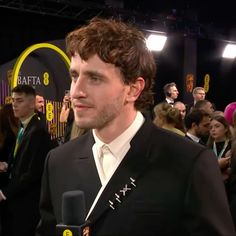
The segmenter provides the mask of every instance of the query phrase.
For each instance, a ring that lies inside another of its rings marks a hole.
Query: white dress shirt
[[[196,137],[198,136],[193,135],[188,132],[185,134],[188,136],[194,141],[198,143],[199,143],[200,139],[201,138]]]
[[[95,141],[95,143],[92,148],[93,154],[98,172],[102,185],[102,186],[97,195],[92,205],[86,218],[86,220],[95,206],[100,196],[106,185],[109,181],[111,177],[123,159],[130,148],[130,142],[134,136],[140,128],[144,122],[145,120],[141,112],[138,111],[136,116],[132,124],[120,135],[111,142],[107,144],[103,143],[96,135],[94,130],[92,130]],[[102,154],[101,149],[104,145],[108,147],[111,153],[111,154],[115,159],[116,160],[112,163],[114,164],[109,171],[107,177],[104,173],[102,166],[101,160],[101,156]]]

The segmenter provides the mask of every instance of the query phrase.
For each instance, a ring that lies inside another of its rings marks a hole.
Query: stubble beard
[[[102,129],[107,126],[120,114],[122,106],[118,103],[114,104],[108,104],[105,106],[94,115],[90,117],[82,116],[80,116],[75,113],[75,121],[77,126],[84,129]]]

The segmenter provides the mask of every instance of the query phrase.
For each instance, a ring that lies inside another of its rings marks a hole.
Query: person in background
[[[185,136],[184,130],[183,121],[180,114],[179,110],[176,108],[171,106],[170,104],[164,102],[157,104],[154,108],[154,115],[155,113],[154,121],[152,122],[158,126],[173,132],[178,134],[182,136]]]
[[[213,104],[208,100],[199,100],[199,102],[198,100],[194,106],[194,109],[201,109],[207,112],[211,115],[215,110],[215,108]]]
[[[174,102],[178,97],[179,93],[176,85],[173,81],[172,83],[165,84],[163,88],[163,90],[165,97],[165,102],[166,102],[173,106]]]
[[[233,115],[232,121],[232,125],[230,125],[230,127],[231,133],[233,138],[236,139],[236,110],[234,110]]]
[[[90,221],[90,227],[92,234],[97,236],[112,235],[125,236],[129,235],[150,236],[197,235],[206,236],[236,236],[220,172],[217,161],[212,151],[202,146],[189,141],[178,135],[155,126],[152,121],[140,111],[149,106],[153,99],[152,87],[156,73],[156,64],[153,56],[146,46],[145,35],[134,27],[117,20],[94,18],[86,26],[81,26],[68,34],[66,38],[67,51],[71,61],[70,67],[71,83],[71,100],[77,125],[82,128],[89,129],[87,133],[50,151],[46,160],[42,183],[40,206],[41,218],[36,232],[36,236],[56,236],[56,224],[62,223],[62,194],[67,191],[80,190],[84,192],[86,205],[86,220]]]
[[[224,116],[227,121],[228,121],[229,125],[233,126],[234,125],[233,122],[233,114],[236,109],[236,102],[232,102],[228,104],[227,105],[224,110]]]
[[[50,133],[51,132],[48,126],[48,124],[46,116],[45,104],[45,100],[43,96],[38,94],[36,94],[35,103],[35,113],[37,114],[38,118],[41,122],[46,131]],[[52,138],[53,147],[59,146],[57,145],[59,144],[57,139],[56,138]]]
[[[220,110],[215,110],[212,114],[212,116],[219,115],[224,117],[224,112]]]
[[[208,100],[204,99],[206,100],[201,100],[197,101],[193,108],[197,110],[203,110],[207,112],[211,117],[215,111],[215,107],[213,103],[212,103]],[[201,138],[201,140],[206,146],[209,136],[205,136]]]
[[[180,101],[176,101],[178,102],[175,102],[173,106],[179,110],[182,120],[184,121],[186,114],[186,107],[184,103]]]
[[[0,168],[0,172],[5,172],[4,174],[2,173],[0,175],[0,188],[1,188],[6,185],[7,177],[6,172],[7,168],[8,164],[7,164],[9,157],[9,156],[13,149],[15,144],[17,132],[19,127],[19,119],[15,117],[13,112],[12,105],[13,104],[6,104],[2,106],[0,110],[0,164],[2,168]]]
[[[227,188],[229,203],[232,216],[235,228],[236,230],[236,131],[234,127],[232,135],[231,150],[231,156],[230,173]],[[236,116],[236,114],[235,110],[233,114],[235,114]],[[235,119],[233,119],[233,124],[235,121]],[[235,115],[234,118],[236,117]]]
[[[231,132],[233,136],[236,134],[235,130],[236,130],[236,102],[232,102],[228,104],[227,105],[225,108],[223,113],[225,118],[228,122],[229,123]]]
[[[5,104],[1,106],[0,111],[0,189],[2,189],[7,183],[8,177],[7,173],[8,163],[8,158],[14,147],[16,139],[16,135],[19,127],[19,121],[14,115],[12,107],[12,104]],[[0,235],[2,235],[1,232],[1,223],[3,215],[3,210],[1,204],[0,205]]]
[[[48,128],[46,120],[45,106],[45,102],[44,97],[38,94],[37,93],[35,100],[35,111],[37,114],[39,118],[44,126],[47,131],[48,129]]]
[[[227,184],[230,172],[231,154],[231,146],[232,136],[231,134],[229,125],[226,119],[221,115],[214,115],[211,117],[210,128],[210,135],[208,141],[207,146],[212,149],[215,154],[219,164],[219,166],[221,170],[223,179],[225,182],[225,184]]]
[[[73,109],[71,108],[71,104],[70,91],[68,90],[66,90],[65,93],[63,100],[62,108],[60,113],[60,117],[59,120],[61,123],[66,122],[68,121],[68,117],[72,114],[73,114]]]
[[[45,104],[44,97],[40,95],[36,95],[35,106],[36,110],[43,113],[44,111]]]
[[[186,138],[205,146],[207,144],[202,140],[208,139],[209,135],[210,125],[210,114],[203,110],[193,109],[186,115],[185,120],[186,134]]]
[[[63,99],[63,105],[60,114],[60,120],[58,120],[62,123],[66,123],[64,132],[63,143],[65,143],[79,136],[84,134],[87,131],[84,129],[77,127],[74,121],[74,114],[73,109],[71,106],[71,100],[69,90],[66,90],[65,95]]]
[[[16,139],[17,132],[19,127],[19,120],[14,115],[12,107],[12,104],[5,104],[1,106],[0,111],[0,163],[2,167],[2,170],[0,167],[0,173],[1,171],[5,172],[6,170],[7,169],[3,168],[5,166],[6,168],[8,160],[8,159],[11,152],[14,147]],[[4,186],[5,185],[3,180],[5,177],[3,178],[3,174],[0,174],[0,188]]]
[[[191,111],[191,110],[197,102],[201,100],[205,100],[206,93],[204,88],[202,87],[195,87],[192,92],[193,100],[193,102],[187,105],[186,104],[187,112],[187,113]]]
[[[41,180],[45,158],[48,152],[52,147],[49,133],[44,128],[35,111],[35,96],[36,96],[34,88],[28,85],[18,85],[12,89],[12,103],[14,115],[16,117],[20,120],[20,124],[14,149],[11,154],[9,159],[7,172],[9,177],[7,184],[0,189],[0,204],[3,208],[3,215],[2,224],[3,236],[26,236],[34,235],[35,229],[39,219],[39,203]]]

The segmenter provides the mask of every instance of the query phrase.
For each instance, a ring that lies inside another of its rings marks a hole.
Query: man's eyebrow
[[[92,71],[86,71],[85,74],[89,76],[95,76],[103,78],[107,78],[106,77],[104,74],[97,72],[99,71],[94,71],[90,70]]]
[[[89,77],[96,76],[102,78],[107,78],[105,75],[97,71],[93,70],[88,70],[90,71],[85,71],[83,74],[87,76],[91,76]],[[79,75],[79,74],[76,70],[70,69],[72,70],[69,70],[70,75],[72,76]]]
[[[69,73],[71,76],[74,75],[78,75],[77,71],[72,69],[71,70],[70,68]]]
[[[16,98],[14,97],[11,98],[18,101],[23,100],[23,98],[19,97]]]

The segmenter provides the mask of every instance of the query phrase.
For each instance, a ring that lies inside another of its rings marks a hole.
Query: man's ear
[[[198,126],[194,121],[191,126],[191,128],[196,128]]]
[[[129,86],[129,90],[128,92],[126,101],[129,102],[133,102],[137,100],[143,90],[145,86],[145,81],[142,77],[138,77],[135,82],[130,84]]]

